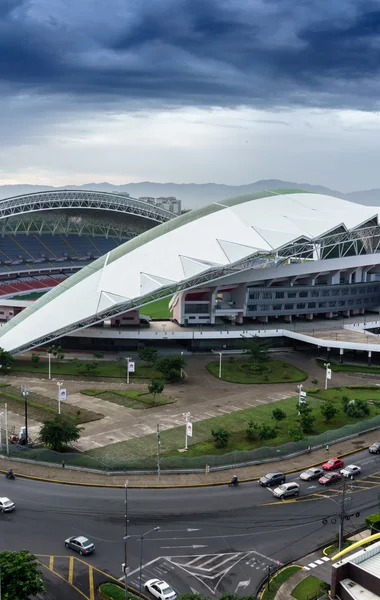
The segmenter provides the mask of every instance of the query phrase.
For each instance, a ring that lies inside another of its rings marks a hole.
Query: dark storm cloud
[[[113,0],[108,3],[101,0],[0,0],[0,79],[4,95],[29,94],[45,97],[54,96],[95,106],[129,101],[136,107],[177,105],[228,106],[247,105],[262,108],[298,106],[339,107],[373,110],[378,107],[380,66],[380,3],[355,0],[156,0]]]

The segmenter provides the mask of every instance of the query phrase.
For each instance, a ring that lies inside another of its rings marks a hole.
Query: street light
[[[182,358],[183,359],[184,352],[182,350],[181,352],[181,361],[180,376],[181,380],[183,376]]]
[[[21,389],[22,394],[24,398],[24,406],[25,426],[25,444],[27,447],[28,441],[28,408],[27,399],[29,392],[29,391],[26,384],[25,383]]]
[[[58,390],[58,412],[59,416],[61,413],[61,398],[60,394],[61,390],[61,386],[63,385],[63,382],[57,382]]]
[[[140,558],[139,579],[139,599],[141,600],[142,594],[142,572],[143,552],[143,541],[145,536],[155,531],[159,531],[161,527],[155,527],[146,532],[140,536]]]
[[[51,380],[51,354],[52,353],[48,352],[48,379]]]
[[[0,452],[2,449],[2,419],[4,412],[2,411],[0,411]]]
[[[125,600],[129,599],[128,598],[128,570],[129,572],[127,553],[127,540],[131,537],[128,534],[128,480],[126,480],[125,485],[125,525],[124,546],[124,564],[125,586]]]
[[[219,378],[223,377],[222,376],[222,352],[219,352]]]

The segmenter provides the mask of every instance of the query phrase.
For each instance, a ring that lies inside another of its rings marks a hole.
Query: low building
[[[332,566],[332,576],[330,597],[340,600],[380,600],[380,542],[376,542],[370,546],[351,555],[343,558]]]

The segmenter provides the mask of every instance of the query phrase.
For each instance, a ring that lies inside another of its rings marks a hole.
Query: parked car
[[[144,584],[145,589],[146,589],[154,596],[160,600],[175,600],[177,596],[176,592],[168,585],[165,581],[157,579],[151,579]]]
[[[6,512],[10,512],[14,510],[15,509],[15,505],[13,501],[6,497],[0,497],[0,512],[2,513]]]
[[[284,484],[286,480],[286,475],[282,472],[271,472],[264,476],[259,479],[259,484],[266,487],[271,486]]]
[[[323,477],[324,472],[322,468],[311,468],[301,473],[300,478],[301,480],[306,481],[311,481],[317,479],[319,479],[322,475]]]
[[[287,497],[294,496],[298,496],[299,494],[299,484],[295,482],[290,482],[281,485],[273,490],[273,495],[278,498],[283,499]]]
[[[87,555],[93,553],[95,550],[95,545],[89,540],[83,536],[74,536],[65,540],[65,544],[66,548],[70,548],[76,551],[81,555]]]
[[[326,471],[332,471],[344,467],[344,462],[342,459],[335,457],[336,458],[332,458],[328,461],[322,465],[323,470]]]
[[[369,448],[369,452],[372,453],[376,454],[380,454],[380,442],[374,442]]]
[[[342,475],[338,472],[327,472],[319,479],[319,483],[323,485],[327,485],[338,482],[342,479]]]
[[[360,474],[361,472],[361,468],[355,465],[349,465],[340,471],[341,476],[342,475],[348,478],[354,479],[355,476]]]

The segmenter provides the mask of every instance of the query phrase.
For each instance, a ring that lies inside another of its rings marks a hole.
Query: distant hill
[[[185,184],[144,182],[119,185],[114,185],[106,182],[102,183],[90,183],[79,186],[68,185],[61,188],[55,188],[51,186],[41,186],[24,184],[0,186],[0,199],[23,194],[56,189],[88,189],[111,192],[125,192],[134,197],[149,196],[174,196],[182,200],[182,208],[194,209],[230,197],[271,189],[297,189],[334,196],[365,205],[380,206],[380,189],[376,189],[350,192],[345,194],[339,191],[330,189],[322,186],[271,179],[269,180],[262,180],[249,184],[238,186],[232,186],[214,183],[200,184],[189,183]]]

